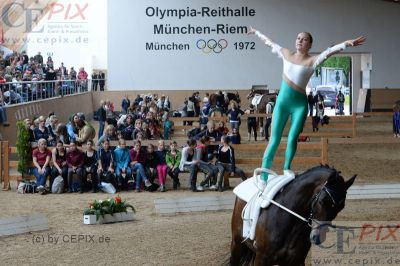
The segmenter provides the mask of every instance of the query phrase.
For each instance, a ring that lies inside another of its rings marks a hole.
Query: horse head
[[[325,241],[327,231],[330,223],[344,207],[346,198],[347,191],[354,182],[356,175],[346,181],[344,179],[336,169],[330,169],[333,170],[327,180],[322,186],[318,186],[314,195],[311,201],[311,212],[308,220],[311,227],[310,240],[313,244],[319,245]]]
[[[246,97],[248,99],[250,99],[254,97],[255,93],[255,92],[254,88],[252,88],[249,93]]]

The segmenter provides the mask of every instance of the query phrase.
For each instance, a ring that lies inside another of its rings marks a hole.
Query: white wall
[[[62,61],[68,69],[73,66],[78,70],[82,65],[90,75],[92,69],[107,69],[107,0],[86,1],[76,0],[59,0],[50,13],[43,18],[35,28],[33,33],[28,34],[27,52],[30,56],[34,56],[40,51],[46,63],[47,57],[47,53],[52,53],[55,65],[58,69]],[[82,11],[80,16],[76,4]],[[43,28],[41,33],[36,32]],[[60,27],[55,30],[55,26]]]
[[[234,25],[253,25],[284,47],[294,49],[294,39],[299,31],[310,31],[315,39],[312,52],[319,52],[334,44],[359,35],[366,35],[368,39],[365,46],[347,49],[346,53],[372,53],[371,87],[400,87],[398,72],[400,68],[400,56],[398,50],[400,39],[398,23],[399,5],[377,0],[338,0],[334,1],[316,0],[301,0],[297,1],[283,0],[232,0],[228,1],[218,0],[187,1],[183,0],[121,0],[108,2],[108,54],[109,90],[134,89],[218,89],[226,88],[235,89],[248,88],[255,84],[267,84],[274,89],[280,86],[282,63],[257,38],[238,34],[153,35],[154,24],[169,24],[179,26],[190,24],[197,26],[214,25],[218,23]],[[256,10],[255,17],[217,17],[213,18],[193,17],[179,19],[170,17],[162,20],[158,18],[146,16],[145,11],[147,7],[172,8],[184,9],[188,7],[200,10],[203,6],[216,8],[228,6],[232,8],[247,6]],[[196,41],[201,38],[206,39],[214,38],[218,40],[224,37],[228,42],[228,47],[220,54],[212,54],[206,55],[196,48]],[[145,43],[150,41],[185,43],[190,45],[190,51],[146,51]],[[256,50],[241,51],[235,50],[233,44],[238,41],[247,42],[256,42]]]

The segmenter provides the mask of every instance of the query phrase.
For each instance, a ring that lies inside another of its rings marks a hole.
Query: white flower
[[[102,203],[102,200],[97,201],[100,203]]]

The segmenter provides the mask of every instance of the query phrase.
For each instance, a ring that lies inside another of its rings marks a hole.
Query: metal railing
[[[14,81],[0,84],[0,89],[3,96],[3,103],[5,106],[35,101],[38,100],[46,99],[68,95],[76,94],[89,91],[96,91],[100,89],[104,90],[105,79],[88,79],[86,80],[63,80],[41,81]]]

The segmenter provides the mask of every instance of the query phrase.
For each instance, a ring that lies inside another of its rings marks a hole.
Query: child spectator
[[[231,108],[227,111],[227,113],[231,127],[231,129],[240,127],[240,116],[244,114],[244,112],[239,108],[238,107],[236,102],[232,101],[230,105]]]
[[[219,121],[216,130],[217,131],[222,135],[220,136],[225,135],[227,135],[229,133],[229,129],[225,126],[225,122],[221,121]]]
[[[56,142],[60,141],[67,145],[71,144],[70,143],[69,135],[68,134],[66,125],[62,123],[59,123],[55,131],[55,136]]]
[[[94,143],[92,140],[88,140],[86,144],[86,150],[84,154],[83,175],[82,173],[83,179],[82,177],[83,183],[83,187],[88,188],[88,175],[92,176],[91,177],[91,191],[95,194],[98,190],[98,186],[97,167],[98,159],[96,150],[94,150]]]
[[[160,187],[160,191],[165,193],[166,189],[166,178],[168,170],[168,167],[166,161],[166,157],[167,151],[165,148],[165,144],[164,140],[159,140],[158,143],[158,148],[156,152],[157,160],[157,166],[156,166]]]
[[[211,184],[210,189],[216,189],[216,185],[215,185],[217,180],[218,168],[215,166],[211,164],[210,159],[209,152],[210,138],[207,136],[205,136],[200,139],[201,144],[197,145],[196,150],[196,159],[199,161],[198,166],[200,171],[201,171],[207,175],[205,179],[200,183],[200,186],[203,190],[205,185]]]
[[[106,128],[104,133],[102,137],[101,136],[97,142],[96,146],[100,147],[102,144],[104,139],[107,139],[108,141],[117,140],[117,138],[115,128],[113,125],[108,125]]]
[[[134,146],[130,151],[130,160],[131,158],[130,166],[132,170],[132,172],[136,172],[136,192],[140,192],[140,186],[142,179],[144,182],[146,187],[150,187],[152,185],[147,176],[144,169],[146,158],[145,152],[141,150],[141,142],[137,140],[134,142]]]
[[[233,144],[241,144],[241,138],[240,134],[238,130],[238,128],[233,128],[232,133],[231,133],[227,135],[229,139],[229,141]]]
[[[127,189],[127,181],[130,179],[131,175],[131,170],[129,166],[130,158],[129,150],[126,146],[126,142],[124,139],[120,139],[119,142],[119,146],[114,150],[115,166],[115,173],[117,180],[117,185],[118,185],[117,189],[120,190],[123,188]]]
[[[179,169],[181,158],[181,152],[177,149],[177,145],[176,141],[174,141],[170,143],[170,150],[167,152],[166,157],[166,161],[168,168],[168,173],[173,180],[173,189],[175,190],[179,187],[180,187],[179,177],[179,173],[180,169]]]
[[[116,185],[114,173],[114,155],[110,148],[110,144],[109,142],[106,138],[102,140],[101,147],[98,151],[98,170],[97,168],[98,180],[100,182],[110,183],[115,187],[117,186]]]
[[[147,149],[145,167],[147,176],[149,177],[151,181],[153,181],[157,175],[157,171],[158,157],[156,153],[155,152],[154,145],[152,144],[148,144]]]

